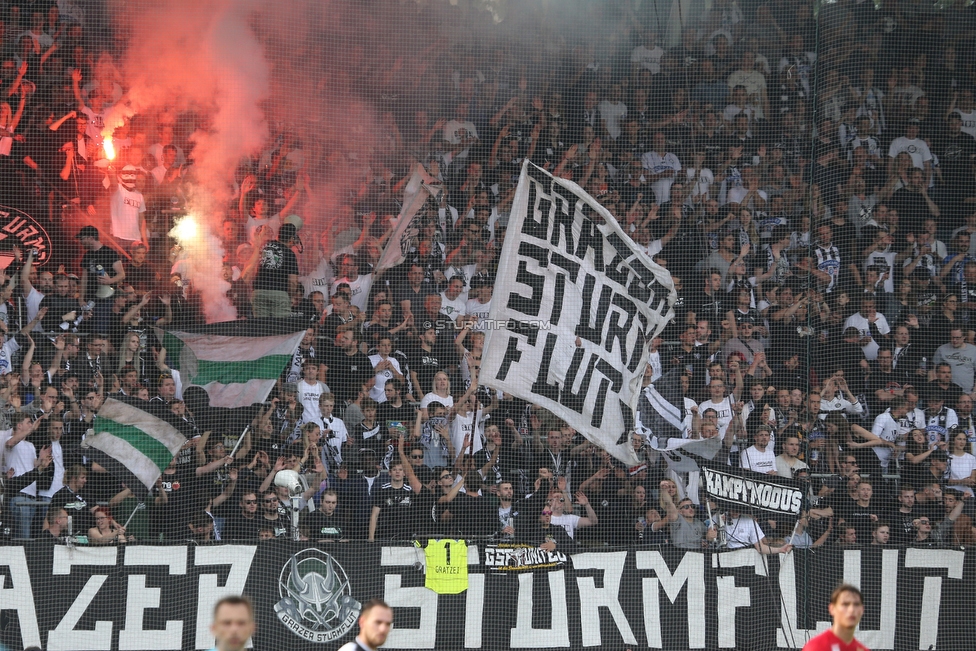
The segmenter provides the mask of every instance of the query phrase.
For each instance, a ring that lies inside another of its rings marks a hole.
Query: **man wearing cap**
[[[262,246],[256,247],[244,276],[253,276],[252,310],[256,318],[266,317],[287,318],[291,313],[291,296],[299,290],[297,257],[290,247],[297,242],[297,229],[292,223],[284,223],[280,228],[277,240],[267,241]],[[258,238],[268,237],[263,232]]]
[[[79,304],[84,307],[90,301],[94,301],[94,320],[93,329],[97,332],[109,332],[111,327],[111,317],[113,286],[125,279],[123,264],[118,254],[110,248],[103,245],[99,239],[99,232],[94,226],[86,226],[81,229],[76,237],[86,251],[81,261],[82,272],[79,296]]]

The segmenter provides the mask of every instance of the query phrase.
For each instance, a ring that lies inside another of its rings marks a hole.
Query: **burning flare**
[[[105,156],[110,161],[116,159],[116,151],[114,146],[112,136],[105,136],[103,140],[103,148]]]

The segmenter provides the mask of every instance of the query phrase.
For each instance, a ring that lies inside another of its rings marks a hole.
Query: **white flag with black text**
[[[633,465],[638,459],[629,441],[648,355],[648,344],[674,316],[673,305],[677,297],[669,272],[652,261],[605,208],[575,183],[560,179],[527,161],[523,165],[498,266],[484,344],[480,382],[543,407],[623,462]]]

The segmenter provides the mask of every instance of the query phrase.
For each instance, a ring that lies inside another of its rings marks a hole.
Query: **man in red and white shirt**
[[[833,621],[832,628],[813,638],[803,647],[803,651],[868,651],[867,647],[855,639],[854,632],[864,612],[864,606],[861,592],[857,587],[847,584],[842,584],[836,588],[832,594],[829,609]]]

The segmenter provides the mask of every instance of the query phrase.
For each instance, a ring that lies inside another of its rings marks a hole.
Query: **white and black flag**
[[[799,516],[803,503],[803,491],[795,480],[745,471],[733,473],[729,470],[721,470],[710,467],[702,467],[702,473],[707,494],[717,502],[733,507],[758,509],[769,512]]]
[[[653,262],[618,224],[611,214],[574,182],[559,179],[527,161],[523,165],[498,268],[482,361],[480,382],[543,407],[625,463],[638,462],[627,437],[633,426],[650,341],[673,319],[673,304],[677,297],[668,271]]]

